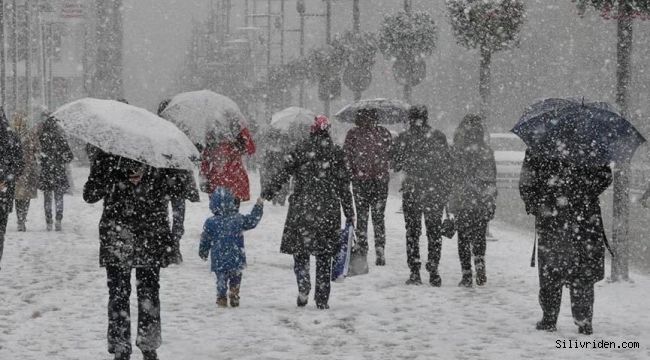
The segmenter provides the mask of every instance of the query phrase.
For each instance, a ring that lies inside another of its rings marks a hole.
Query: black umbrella
[[[584,100],[551,98],[538,102],[530,106],[511,131],[520,137],[527,145],[532,152],[545,157],[564,161],[581,166],[597,166],[608,165],[612,162],[623,162],[629,160],[639,146],[646,141],[636,128],[610,105],[606,103],[589,102],[585,103]]]

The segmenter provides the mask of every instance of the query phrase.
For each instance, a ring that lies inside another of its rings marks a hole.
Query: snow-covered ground
[[[579,336],[571,318],[567,290],[556,333],[537,332],[533,326],[541,315],[537,301],[537,271],[529,266],[533,235],[499,222],[491,227],[499,241],[487,243],[488,286],[468,289],[456,287],[460,274],[456,242],[444,240],[441,268],[443,288],[405,286],[407,271],[402,214],[398,214],[399,197],[390,197],[387,213],[387,266],[379,269],[371,264],[372,273],[333,284],[329,311],[318,311],[311,300],[306,309],[295,307],[296,288],[290,257],[278,251],[286,209],[267,204],[261,226],[245,235],[249,265],[244,275],[240,309],[217,309],[215,305],[215,284],[207,264],[197,258],[198,241],[203,221],[209,214],[206,201],[190,205],[182,247],[185,263],[162,271],[161,294],[164,343],[159,353],[161,359],[512,359],[650,359],[650,277],[634,273],[634,283],[610,284],[604,281],[597,284],[593,336]],[[46,232],[42,212],[42,198],[32,203],[27,233],[15,233],[15,218],[11,216],[0,277],[0,359],[40,360],[111,359],[105,349],[107,291],[104,270],[98,266],[97,226],[102,204],[84,204],[79,194],[88,169],[75,168],[77,195],[67,198],[63,233]],[[557,349],[558,344],[569,346],[569,340],[637,341],[641,349]],[[132,297],[133,317],[137,314],[134,293]],[[422,237],[421,250],[423,255],[427,245]],[[258,181],[255,176],[252,180],[256,194]],[[134,359],[141,357],[134,346]],[[244,204],[246,212],[252,204]]]

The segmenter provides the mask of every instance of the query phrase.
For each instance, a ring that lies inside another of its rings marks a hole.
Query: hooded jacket
[[[200,170],[200,174],[206,182],[208,193],[212,193],[219,187],[224,187],[229,188],[239,201],[248,201],[250,198],[250,188],[248,176],[242,158],[245,155],[253,155],[256,150],[255,144],[248,129],[243,129],[235,142],[224,141],[214,146],[209,146],[205,148],[202,154],[202,160]]]
[[[199,256],[206,257],[210,252],[211,262],[211,271],[216,273],[240,271],[246,267],[246,259],[243,232],[255,228],[259,223],[263,214],[263,206],[256,204],[249,215],[239,214],[234,194],[226,188],[220,186],[210,197],[210,210],[214,215],[206,220],[204,225],[199,248]]]
[[[353,180],[383,180],[388,181],[389,177],[390,159],[390,150],[392,141],[392,137],[389,131],[384,127],[376,125],[376,120],[361,116],[356,120],[356,127],[351,129],[347,134],[344,145],[345,158],[350,172],[350,175]]]

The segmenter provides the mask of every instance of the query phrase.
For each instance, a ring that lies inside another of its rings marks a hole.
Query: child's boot
[[[229,298],[230,300],[230,306],[233,307],[238,307],[240,298],[239,293],[239,286],[235,286],[230,288]]]
[[[228,306],[228,302],[227,297],[223,296],[225,297],[218,296],[216,302],[217,306],[220,308],[225,308]]]

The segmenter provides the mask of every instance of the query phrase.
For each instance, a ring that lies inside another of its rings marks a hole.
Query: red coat
[[[238,138],[235,142],[230,141],[221,143],[216,146],[204,148],[202,155],[200,174],[204,177],[207,182],[207,189],[210,194],[218,187],[224,187],[230,189],[238,200],[242,201],[246,201],[250,199],[250,187],[247,172],[242,160],[242,156],[255,154],[256,148],[252,138],[248,129],[243,129]]]

